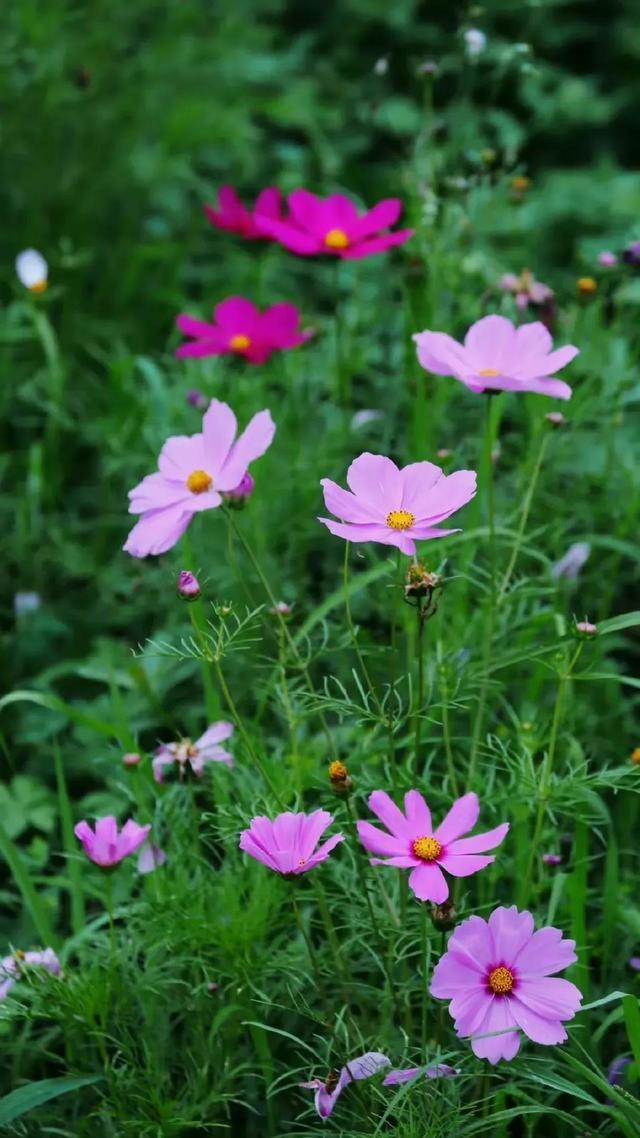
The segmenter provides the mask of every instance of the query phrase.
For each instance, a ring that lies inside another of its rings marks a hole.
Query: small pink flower
[[[389,1073],[383,1081],[383,1086],[393,1086],[406,1083],[415,1080],[421,1075],[428,1079],[433,1079],[443,1077],[454,1077],[460,1074],[460,1069],[449,1066],[445,1064],[437,1064],[426,1068],[420,1067],[416,1067],[394,1070]]]
[[[382,857],[372,858],[371,865],[385,865],[412,870],[408,884],[419,900],[440,904],[449,897],[449,888],[443,870],[455,877],[468,877],[495,861],[495,855],[486,856],[485,851],[494,849],[502,843],[509,829],[509,823],[502,824],[490,831],[470,837],[461,837],[475,826],[479,813],[479,801],[476,793],[468,793],[456,801],[438,827],[434,829],[429,809],[421,793],[414,789],[406,793],[404,798],[405,814],[400,810],[385,791],[374,791],[367,800],[370,808],[387,828],[388,833],[365,821],[357,822],[358,836],[367,850]]]
[[[211,223],[219,229],[238,234],[247,239],[253,240],[267,237],[262,228],[260,218],[265,217],[279,219],[281,211],[281,198],[280,191],[274,187],[265,188],[257,197],[253,211],[246,208],[233,187],[226,185],[221,187],[218,193],[218,208],[208,204],[204,206],[205,213]]]
[[[557,866],[561,864],[563,860],[562,855],[558,854],[550,853],[546,853],[542,855],[542,862],[546,865],[553,866]]]
[[[183,598],[190,601],[195,600],[199,597],[201,591],[199,582],[196,576],[190,571],[186,570],[182,570],[179,574],[177,586],[177,593]]]
[[[167,857],[165,851],[158,846],[151,842],[146,842],[141,848],[138,856],[137,865],[138,874],[146,875],[154,871],[166,863]]]
[[[562,399],[569,399],[572,393],[571,388],[563,381],[553,378],[554,373],[574,359],[579,352],[575,346],[567,346],[554,351],[551,335],[541,322],[528,323],[518,327],[505,317],[497,315],[489,315],[476,322],[468,331],[463,345],[444,333],[425,330],[412,336],[417,346],[418,360],[424,369],[436,374],[453,376],[474,392],[489,390],[506,390],[535,392]]]
[[[203,418],[203,432],[195,435],[170,437],[165,443],[158,460],[159,471],[143,479],[129,494],[130,501],[129,512],[142,515],[131,531],[123,548],[135,558],[161,554],[172,548],[184,533],[195,513],[222,505],[222,493],[237,487],[251,463],[269,448],[276,429],[269,411],[258,412],[236,439],[237,425],[234,413],[227,404],[213,400]]]
[[[414,231],[409,229],[387,232],[397,222],[403,206],[399,199],[385,199],[361,216],[352,201],[343,195],[336,194],[324,199],[303,189],[298,189],[288,196],[289,215],[283,220],[263,216],[258,220],[262,230],[294,253],[303,256],[327,254],[346,259],[364,258],[404,243],[412,236]]]
[[[534,279],[530,271],[526,269],[518,276],[511,273],[503,275],[500,279],[499,284],[501,289],[514,295],[517,307],[521,310],[525,310],[529,305],[538,306],[549,303],[554,297],[554,292],[550,287]]]
[[[567,420],[563,413],[558,411],[546,412],[544,418],[555,427],[559,427],[566,424]]]
[[[476,494],[476,474],[471,471],[459,471],[446,476],[440,467],[426,461],[410,464],[400,470],[390,458],[365,452],[352,462],[346,474],[351,493],[327,478],[321,480],[326,509],[342,520],[338,522],[322,517],[318,519],[335,535],[354,543],[375,542],[396,547],[406,554],[415,555],[415,541],[441,537],[460,531],[437,528],[438,524],[465,505]]]
[[[242,850],[271,869],[285,876],[298,875],[307,872],[325,860],[338,843],[345,839],[341,833],[334,835],[318,847],[317,842],[334,819],[328,811],[316,810],[309,814],[285,812],[277,816],[273,821],[263,816],[254,817],[249,828],[241,833],[239,845]]]
[[[459,1038],[470,1037],[473,1053],[495,1065],[501,1059],[513,1059],[520,1047],[520,1031],[535,1042],[546,1045],[561,1043],[568,1038],[562,1022],[573,1018],[581,1004],[582,994],[571,982],[551,976],[576,961],[575,942],[563,938],[561,930],[548,926],[535,932],[532,914],[512,907],[498,907],[487,920],[473,915],[459,925],[449,939],[447,951],[436,966],[430,988],[432,996],[451,1000],[449,1007]]]
[[[88,857],[96,864],[103,868],[112,867],[140,848],[152,830],[150,825],[141,826],[133,820],[128,820],[120,832],[114,815],[96,819],[94,831],[85,819],[75,826],[74,833],[81,842]]]
[[[181,345],[176,352],[176,357],[204,357],[229,354],[243,357],[253,365],[263,364],[275,351],[292,349],[305,343],[311,338],[312,332],[299,330],[300,313],[294,305],[286,303],[277,304],[261,312],[251,301],[235,295],[217,305],[214,310],[214,322],[210,323],[186,314],[180,314],[175,322],[182,333],[193,338],[193,342]]]
[[[234,733],[234,725],[227,721],[218,721],[210,726],[199,739],[193,742],[187,737],[177,743],[163,744],[157,749],[152,763],[154,779],[159,783],[163,783],[165,768],[177,763],[180,769],[180,776],[183,777],[185,769],[188,765],[195,776],[202,777],[205,764],[212,762],[222,762],[229,766],[233,765],[233,756],[219,745]]]
[[[617,263],[618,259],[615,253],[611,251],[606,250],[599,252],[597,259],[599,264],[604,267],[609,268],[615,266]]]
[[[636,971],[640,971],[640,956],[634,956],[629,959],[628,963],[632,970]]]
[[[315,1108],[319,1116],[324,1120],[331,1115],[338,1099],[349,1083],[369,1078],[390,1065],[390,1060],[384,1054],[376,1052],[369,1052],[350,1060],[337,1072],[331,1072],[325,1080],[317,1078],[300,1084],[301,1088],[315,1090]]]
[[[141,754],[133,752],[128,752],[130,753],[125,753],[122,757],[122,762],[124,766],[129,767],[134,767],[139,765],[141,761]]]
[[[268,610],[271,615],[277,615],[285,617],[291,615],[294,606],[284,601],[279,601]]]
[[[20,979],[25,969],[34,968],[40,968],[53,975],[59,976],[61,972],[60,961],[52,948],[47,948],[41,951],[17,952],[13,955],[6,956],[0,960],[0,1001],[4,1000],[13,987]]]

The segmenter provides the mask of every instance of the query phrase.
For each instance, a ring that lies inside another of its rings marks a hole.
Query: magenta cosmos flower
[[[172,548],[185,531],[195,513],[220,506],[223,500],[222,493],[234,490],[242,480],[250,463],[267,451],[276,431],[269,410],[261,411],[252,418],[244,432],[236,438],[237,424],[235,415],[227,404],[213,400],[204,416],[202,433],[191,436],[176,436],[168,439],[159,456],[157,472],[146,477],[129,494],[130,502],[129,513],[142,515],[131,531],[123,548],[135,558],[161,554]]]
[[[178,763],[182,779],[187,765],[198,778],[202,776],[205,764],[213,762],[222,762],[229,766],[233,765],[233,756],[219,744],[230,738],[234,730],[234,724],[226,721],[218,721],[210,726],[199,739],[193,742],[188,738],[183,738],[180,742],[161,745],[156,751],[152,764],[154,780],[162,784],[166,767]]]
[[[247,239],[259,239],[268,237],[262,230],[260,217],[279,219],[281,212],[281,192],[275,187],[266,187],[258,196],[253,210],[250,210],[244,205],[233,187],[226,185],[219,189],[217,207],[208,204],[204,206],[205,213],[210,222],[219,229],[238,234]]]
[[[447,951],[436,966],[430,988],[431,995],[450,1000],[449,1008],[459,1037],[472,1037],[471,1045],[475,1055],[495,1064],[501,1059],[512,1060],[520,1048],[520,1031],[535,1042],[548,1045],[561,1043],[568,1037],[562,1023],[573,1018],[580,1006],[582,995],[574,984],[551,975],[576,962],[575,941],[564,939],[561,930],[548,926],[535,932],[532,914],[512,906],[496,908],[487,921],[478,916],[472,916],[460,924],[449,939]]]
[[[398,220],[403,206],[399,199],[385,199],[361,216],[352,201],[339,193],[323,199],[303,189],[297,189],[288,198],[289,215],[284,219],[262,216],[258,220],[261,230],[298,255],[307,256],[327,254],[347,259],[357,259],[383,252],[393,246],[404,244],[415,232],[409,229],[387,232]]]
[[[467,877],[484,868],[496,859],[493,855],[486,856],[485,851],[494,849],[502,843],[509,829],[509,823],[502,824],[490,831],[466,838],[462,836],[475,826],[479,813],[479,801],[476,793],[468,793],[456,801],[438,827],[434,829],[429,808],[420,792],[414,789],[407,792],[404,799],[405,813],[400,810],[385,791],[374,791],[368,799],[369,807],[386,827],[388,832],[382,831],[372,824],[364,821],[357,822],[358,835],[365,849],[382,857],[372,859],[371,864],[410,869],[409,886],[420,900],[441,903],[449,897],[449,889],[443,870],[455,877]]]
[[[476,322],[468,331],[463,345],[444,333],[425,330],[412,336],[417,346],[418,359],[422,367],[435,374],[453,376],[475,392],[490,390],[506,390],[535,392],[562,399],[569,399],[572,393],[571,388],[563,381],[553,378],[554,373],[574,359],[579,350],[571,345],[554,350],[551,336],[544,324],[538,322],[528,323],[518,327],[505,317],[498,315],[489,315]]]
[[[53,975],[59,976],[61,972],[60,961],[52,948],[47,948],[41,951],[33,951],[23,952],[19,950],[12,955],[0,959],[0,1001],[5,999],[9,992],[20,979],[25,969],[34,968],[40,968]]]
[[[107,816],[96,820],[94,831],[86,820],[79,822],[74,829],[75,835],[81,842],[88,857],[96,864],[104,868],[108,868],[118,863],[141,847],[152,829],[149,824],[141,826],[133,820],[128,820],[119,832],[115,816]]]
[[[334,819],[328,811],[317,810],[309,814],[285,812],[277,816],[273,821],[263,816],[254,817],[249,828],[241,833],[239,845],[242,850],[271,869],[286,876],[305,873],[327,859],[329,854],[344,837],[341,833],[334,835],[318,847],[319,839]]]
[[[253,365],[263,364],[276,350],[285,350],[297,347],[308,341],[313,332],[299,330],[300,314],[296,306],[286,303],[277,304],[261,312],[251,301],[235,295],[217,305],[214,311],[214,322],[210,323],[185,314],[177,316],[176,323],[181,332],[194,338],[193,342],[182,345],[176,351],[176,357],[203,357],[228,354],[242,356]]]
[[[460,531],[453,529],[438,529],[437,525],[466,504],[476,494],[476,473],[462,470],[446,476],[440,467],[426,461],[410,464],[400,470],[390,458],[365,452],[352,462],[346,475],[350,493],[327,478],[321,480],[326,508],[342,520],[338,522],[322,517],[318,519],[335,535],[354,543],[371,541],[394,546],[410,556],[416,553],[415,541],[441,537]]]
[[[321,1119],[326,1119],[331,1115],[338,1099],[349,1083],[369,1078],[390,1065],[390,1059],[382,1053],[369,1052],[351,1060],[337,1072],[332,1072],[323,1080],[317,1078],[299,1085],[303,1088],[315,1091],[314,1102],[315,1108]]]

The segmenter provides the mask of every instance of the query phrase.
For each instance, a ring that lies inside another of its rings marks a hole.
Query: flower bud
[[[636,765],[640,766],[640,747],[636,747],[632,752],[630,758],[631,762]]]
[[[431,919],[435,928],[442,932],[446,932],[452,929],[455,925],[457,917],[457,911],[452,901],[447,900],[440,904],[432,907],[431,912]]]
[[[186,399],[187,403],[196,408],[203,409],[208,405],[208,399],[202,392],[196,389],[190,389],[186,395]]]
[[[141,754],[133,752],[131,753],[125,753],[122,757],[122,762],[124,766],[129,767],[134,767],[138,765],[141,761]]]
[[[226,502],[234,508],[242,508],[251,496],[255,487],[255,481],[251,474],[246,472],[241,481],[232,491],[226,492],[223,496]]]
[[[562,412],[556,411],[552,411],[545,414],[545,420],[555,427],[564,426],[567,421]]]
[[[530,188],[532,184],[531,179],[524,175],[516,175],[511,180],[511,188],[517,200],[521,200]]]
[[[345,795],[349,793],[353,787],[353,783],[349,775],[347,765],[337,760],[330,764],[328,772],[330,784],[335,793]]]
[[[283,601],[279,601],[269,609],[269,613],[275,616],[288,617],[292,612],[293,606]]]
[[[598,263],[602,266],[608,268],[616,265],[618,259],[615,253],[611,251],[605,250],[599,253],[597,257]]]
[[[201,591],[199,582],[196,576],[191,572],[183,569],[179,574],[177,589],[178,595],[190,602],[199,597]]]
[[[443,588],[442,580],[438,574],[429,571],[422,561],[416,560],[409,565],[405,578],[404,593],[404,600],[418,609],[422,618],[426,619],[435,613],[437,606],[437,592]]]
[[[597,635],[597,625],[587,620],[586,620],[575,623],[575,632],[579,637],[592,638]]]
[[[625,248],[623,254],[623,261],[627,264],[634,266],[640,264],[640,241],[634,241]]]
[[[27,249],[18,254],[15,264],[17,276],[23,286],[34,293],[40,293],[46,290],[48,283],[48,265],[41,253],[34,249]]]
[[[562,855],[551,853],[547,853],[542,855],[542,862],[546,865],[553,866],[561,865],[563,860]]]
[[[582,296],[586,297],[594,295],[598,289],[597,281],[591,277],[582,277],[577,280],[576,285],[578,293]]]

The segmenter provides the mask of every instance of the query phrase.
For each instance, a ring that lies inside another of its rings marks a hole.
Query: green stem
[[[292,890],[291,895],[292,901],[292,905],[297,926],[304,940],[312,969],[315,977],[317,990],[321,995],[323,988],[323,984],[316,954],[310,937],[305,926],[295,893],[297,882],[292,882]]]
[[[417,649],[418,671],[417,701],[415,711],[414,733],[415,737],[414,750],[414,777],[418,779],[421,746],[422,716],[424,701],[424,644],[425,618],[419,607],[416,611],[417,617]]]
[[[352,617],[349,595],[349,544],[348,540],[345,544],[345,552],[343,566],[343,580],[345,611],[349,632],[356,656],[368,688],[375,702],[377,709],[381,716],[384,714],[377,692],[373,684],[358,642],[356,629]]]
[[[449,696],[448,683],[446,667],[442,655],[442,645],[439,639],[437,645],[437,654],[442,702],[442,714],[443,736],[448,773],[454,796],[458,797],[458,786],[451,737],[448,700]]]
[[[255,749],[234,701],[221,668],[219,661],[213,656],[212,662],[218,682],[226,703],[252,760],[273,794],[278,806],[282,809],[287,809],[267,769]]]
[[[421,902],[421,952],[422,974],[422,1003],[421,1026],[421,1052],[422,1062],[426,1062],[427,1054],[427,1033],[428,981],[430,969],[430,955],[427,922],[428,918],[426,902]]]
[[[381,932],[374,910],[369,889],[369,876],[370,868],[367,855],[360,842],[357,832],[356,821],[352,806],[347,795],[345,802],[348,819],[348,825],[351,833],[353,844],[362,867],[361,882],[373,935],[380,957],[394,1005],[396,1005],[396,996],[394,983]]]
[[[46,908],[46,904],[39,896],[24,865],[21,854],[16,845],[8,835],[0,821],[0,854],[6,862],[10,869],[15,883],[22,897],[23,902],[33,922],[39,939],[44,947],[51,947],[55,948],[59,945],[59,941],[52,928]]]
[[[497,603],[500,604],[506,592],[512,576],[520,550],[540,472],[550,437],[549,433],[545,433],[538,454],[523,503],[520,517],[520,521],[509,562],[500,587],[497,598]]]

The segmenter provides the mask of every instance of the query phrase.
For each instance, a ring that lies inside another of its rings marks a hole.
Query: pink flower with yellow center
[[[178,358],[193,357],[197,358],[228,354],[241,356],[254,365],[263,364],[276,350],[288,350],[306,343],[314,333],[310,331],[299,331],[300,314],[296,306],[286,303],[277,304],[262,312],[249,300],[237,296],[228,298],[214,308],[214,322],[210,323],[183,313],[177,317],[176,323],[181,332],[193,338],[192,342],[181,345],[175,352]]]
[[[165,769],[177,763],[181,777],[188,766],[196,777],[202,777],[205,765],[212,762],[221,762],[229,766],[233,766],[233,755],[220,745],[233,735],[234,727],[232,723],[227,721],[219,721],[209,726],[202,736],[194,741],[188,738],[184,738],[178,742],[160,745],[157,749],[152,763],[153,775],[156,782],[161,784],[164,780]]]
[[[257,816],[252,819],[250,826],[241,833],[239,845],[241,850],[283,876],[296,876],[307,872],[325,860],[338,843],[345,839],[341,833],[333,835],[318,847],[321,836],[334,820],[329,811],[317,810],[308,814],[287,812],[282,813],[272,820],[264,816]]]
[[[459,531],[437,528],[440,523],[467,503],[476,494],[476,474],[471,471],[459,471],[446,476],[441,468],[427,461],[414,463],[401,469],[389,458],[365,452],[352,462],[347,473],[348,492],[327,478],[321,480],[326,508],[341,521],[319,517],[320,521],[335,535],[354,543],[373,542],[394,546],[410,556],[416,553],[415,541],[442,537]]]
[[[107,816],[96,820],[94,830],[85,819],[74,827],[74,835],[80,840],[87,855],[93,862],[103,868],[110,868],[140,848],[146,840],[151,830],[150,824],[141,826],[132,819],[128,820],[120,831],[115,816]]]
[[[385,791],[374,791],[369,798],[369,807],[386,827],[388,833],[365,821],[357,822],[358,836],[367,850],[381,856],[372,859],[371,865],[384,865],[411,870],[409,886],[419,900],[440,904],[449,897],[449,889],[443,871],[455,877],[467,877],[483,869],[495,860],[495,856],[485,854],[501,844],[510,828],[506,822],[489,831],[469,837],[462,837],[476,825],[480,808],[477,794],[469,793],[458,799],[436,829],[433,824],[430,811],[421,793],[414,789],[406,793],[404,800],[404,814]]]
[[[219,229],[239,235],[248,240],[266,239],[267,235],[261,230],[260,217],[278,219],[281,213],[281,193],[276,187],[267,187],[258,195],[253,210],[249,210],[243,203],[233,187],[226,185],[219,189],[217,207],[208,204],[204,206],[204,211],[211,224]]]
[[[388,232],[400,216],[402,205],[400,199],[385,199],[361,215],[354,203],[342,194],[336,194],[323,199],[304,189],[298,189],[288,196],[289,215],[283,219],[260,217],[258,223],[263,231],[291,251],[302,256],[326,254],[346,259],[359,259],[383,252],[392,247],[406,242],[413,234],[413,230],[407,229]]]
[[[565,382],[553,377],[556,372],[573,360],[580,350],[570,345],[554,350],[551,335],[542,322],[528,323],[518,327],[505,317],[498,315],[489,315],[477,321],[467,332],[464,343],[460,343],[445,333],[426,330],[413,336],[417,349],[418,360],[425,370],[440,375],[453,376],[474,392],[505,390],[534,392],[565,400],[571,398],[572,390]]]
[[[495,1064],[501,1059],[512,1060],[520,1048],[520,1031],[536,1043],[547,1045],[562,1043],[568,1037],[562,1022],[572,1019],[580,1007],[582,996],[576,985],[552,975],[576,962],[575,942],[564,938],[560,929],[548,926],[535,931],[532,914],[512,906],[496,908],[487,921],[475,915],[462,922],[451,936],[446,951],[435,968],[430,988],[432,996],[450,1000],[449,1008],[458,1037],[471,1037],[471,1047],[476,1056]]]
[[[244,431],[237,437],[237,420],[228,404],[213,399],[203,418],[202,433],[168,438],[160,454],[157,472],[146,477],[129,493],[130,502],[129,513],[142,515],[131,531],[123,548],[135,558],[161,554],[172,548],[180,538],[196,513],[219,507],[223,500],[222,495],[236,489],[242,480],[250,463],[266,452],[273,438],[276,429],[269,411],[261,411],[254,416]]]

